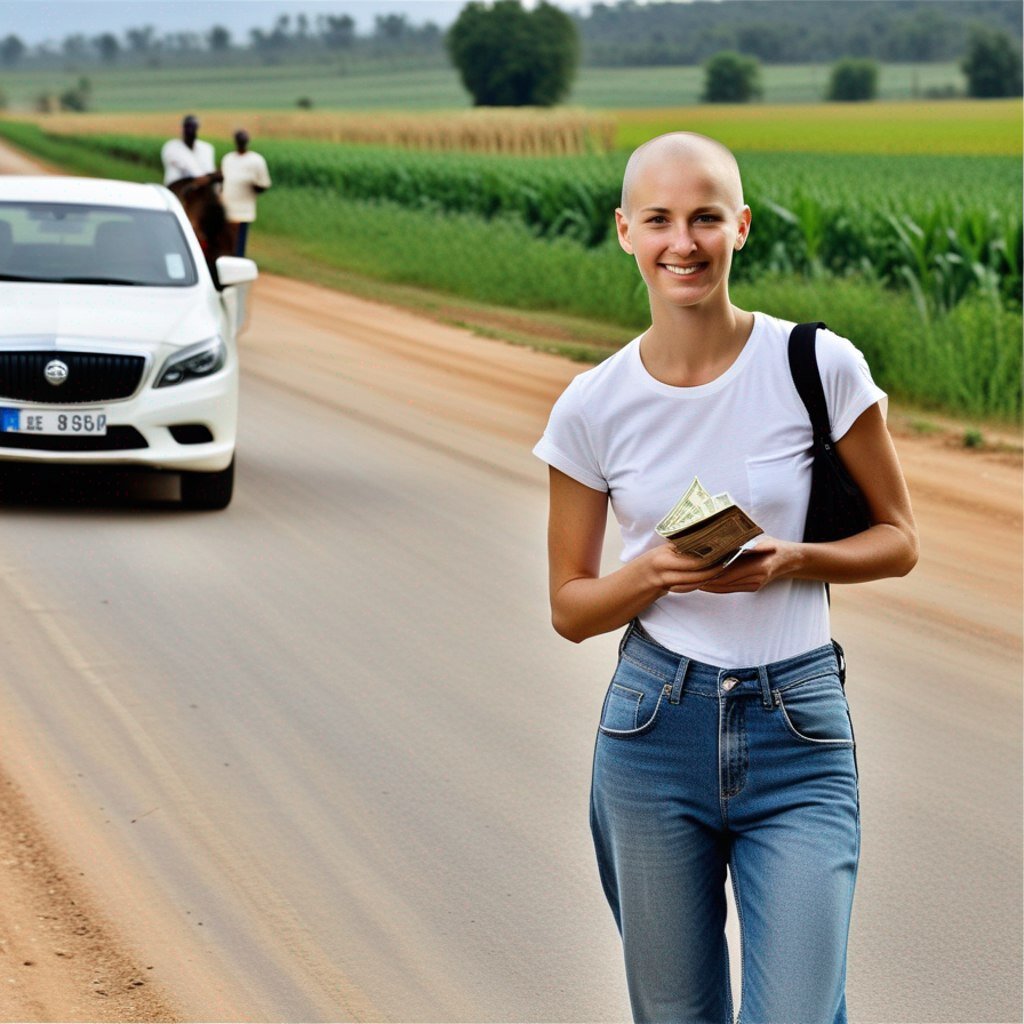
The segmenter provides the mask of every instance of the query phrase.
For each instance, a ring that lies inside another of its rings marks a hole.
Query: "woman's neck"
[[[754,320],[753,314],[728,304],[724,308],[688,307],[684,308],[672,307],[666,310],[652,310],[652,326],[641,339],[641,357],[647,371],[658,380],[673,386],[688,387],[710,383],[728,370],[743,349],[752,331]]]

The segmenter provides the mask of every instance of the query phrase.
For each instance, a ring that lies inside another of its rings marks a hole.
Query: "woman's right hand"
[[[722,565],[701,568],[698,559],[680,553],[670,541],[646,551],[639,559],[652,585],[665,593],[688,593],[697,590],[723,572]]]

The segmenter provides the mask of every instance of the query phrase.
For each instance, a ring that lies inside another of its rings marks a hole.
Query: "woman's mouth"
[[[658,264],[676,276],[683,277],[691,276],[701,271],[706,268],[708,264],[704,262],[688,265]]]

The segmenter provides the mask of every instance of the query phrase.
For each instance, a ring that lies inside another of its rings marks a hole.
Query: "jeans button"
[[[722,689],[726,692],[730,691],[739,681],[736,677],[729,677],[722,681]]]

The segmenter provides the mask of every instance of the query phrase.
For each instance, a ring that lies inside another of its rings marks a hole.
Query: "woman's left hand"
[[[762,537],[756,545],[742,554],[720,574],[700,587],[702,591],[721,594],[758,591],[774,580],[785,576],[792,565],[795,544],[769,537]]]

